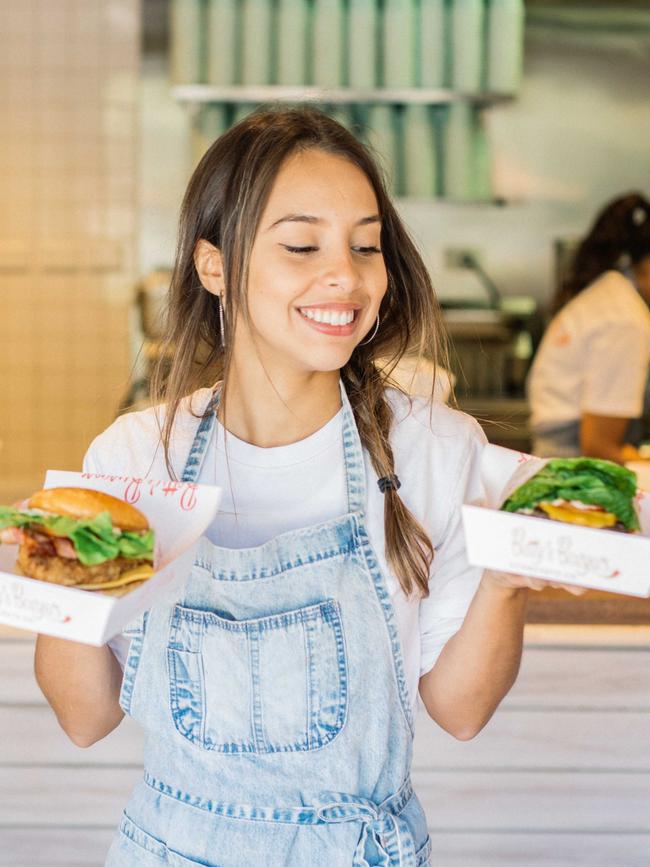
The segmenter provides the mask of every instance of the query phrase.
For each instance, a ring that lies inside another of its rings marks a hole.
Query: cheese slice
[[[149,565],[140,565],[132,570],[125,572],[118,578],[112,581],[104,582],[98,582],[74,585],[75,589],[96,590],[108,590],[123,587],[129,584],[143,581],[149,578],[153,573],[153,567]]]
[[[536,505],[548,515],[551,519],[568,523],[595,528],[606,528],[614,526],[617,522],[617,518],[614,514],[601,510],[591,510],[580,509],[570,505],[571,504],[557,505],[546,502],[541,502]]]

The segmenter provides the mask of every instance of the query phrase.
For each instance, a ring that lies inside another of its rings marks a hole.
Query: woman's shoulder
[[[487,439],[478,422],[472,417],[443,403],[406,395],[399,392],[392,392],[387,396],[395,410],[395,422],[391,436],[395,470],[402,484],[400,495],[408,507],[427,530],[436,546],[443,537],[451,515],[456,513],[461,503],[478,501],[482,498],[481,475],[481,460]]]
[[[388,388],[386,394],[394,413],[394,424],[392,436],[395,445],[403,442],[417,444],[420,448],[464,452],[469,445],[483,445],[486,441],[485,434],[476,419],[464,412],[448,405],[444,402],[406,394],[398,389]]]
[[[471,439],[485,439],[483,431],[476,419],[461,410],[450,406],[442,401],[430,399],[416,395],[409,395],[395,388],[388,388],[385,392],[393,410],[396,430],[400,427],[414,431],[422,431],[424,436],[444,437],[453,436]]]
[[[158,439],[166,420],[167,414],[167,405],[162,403],[139,410],[128,412],[116,418],[112,424],[100,434],[98,438],[110,442],[130,440],[134,439],[144,443],[151,439]],[[198,423],[198,419],[205,410],[213,391],[208,388],[202,388],[181,399],[174,423],[174,434],[186,432],[193,429]]]
[[[576,305],[580,300],[580,306],[589,312],[589,317],[596,322],[606,320],[618,320],[629,321],[633,324],[650,323],[650,313],[634,284],[626,275],[616,270],[608,270],[602,274],[575,298]]]
[[[131,474],[148,474],[162,452],[162,432],[167,414],[167,405],[157,404],[143,409],[128,412],[118,417],[93,440],[86,454],[83,466],[90,465],[101,468],[94,471],[108,471],[112,467]],[[205,410],[212,393],[210,388],[202,388],[183,398],[179,405],[172,432],[172,450],[182,456],[191,440],[199,418]]]
[[[610,289],[614,287],[620,287],[624,289],[629,288],[634,288],[630,279],[621,271],[614,269],[610,269],[605,271],[590,284],[585,291],[601,291],[604,289]]]

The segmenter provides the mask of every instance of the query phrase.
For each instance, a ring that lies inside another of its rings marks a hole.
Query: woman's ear
[[[194,264],[202,285],[208,291],[215,295],[222,296],[225,289],[223,273],[223,262],[220,250],[204,239],[197,241],[194,252]]]

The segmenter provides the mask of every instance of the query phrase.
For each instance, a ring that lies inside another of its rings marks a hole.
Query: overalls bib
[[[390,593],[367,536],[365,512],[366,494],[362,448],[347,395],[341,385],[348,512],[339,518],[280,535],[260,546],[243,549],[223,549],[202,536],[191,573],[176,604],[155,605],[126,631],[132,636],[120,698],[121,707],[142,725],[146,733],[144,778],[131,795],[105,867],[351,867],[422,867],[429,864],[430,845],[425,816],[408,778],[412,757],[413,719]],[[218,390],[200,423],[181,479],[196,482],[214,427]]]

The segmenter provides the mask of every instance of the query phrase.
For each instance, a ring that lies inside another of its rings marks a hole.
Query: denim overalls
[[[132,637],[119,701],[146,731],[144,780],[133,791],[105,867],[258,867],[421,867],[429,864],[430,845],[424,813],[410,783],[413,721],[392,603],[366,531],[364,510],[366,499],[364,462],[360,440],[345,390],[341,386],[348,513],[336,519],[283,534],[258,547],[237,550],[217,547],[202,536],[192,571],[176,604],[156,605],[127,630]],[[184,481],[196,481],[214,426],[218,390],[198,427],[183,475]]]

